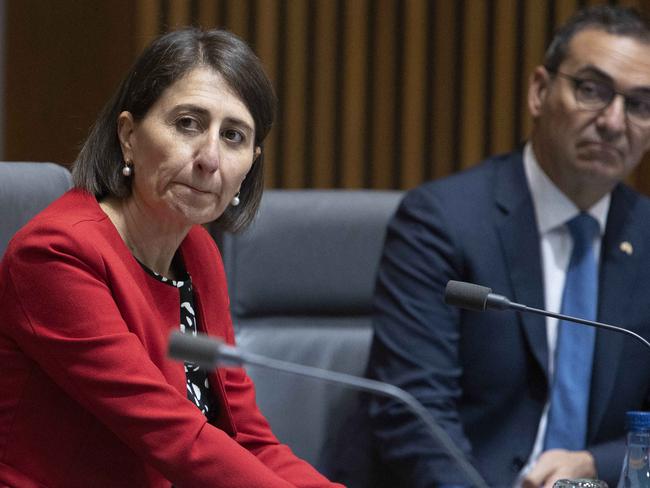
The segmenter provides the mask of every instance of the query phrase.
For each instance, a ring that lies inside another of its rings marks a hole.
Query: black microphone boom
[[[505,296],[493,294],[491,288],[465,282],[450,280],[447,284],[445,291],[445,302],[450,305],[466,309],[477,311],[484,311],[488,308],[501,309],[514,308],[519,309],[520,305],[509,301]]]
[[[521,304],[513,302],[504,296],[492,293],[490,288],[470,283],[451,280],[447,284],[444,297],[447,304],[461,308],[477,311],[484,311],[487,309],[492,309],[501,310],[510,309],[538,314],[593,327],[600,328],[620,333],[631,336],[642,343],[650,349],[650,342],[634,332],[624,328],[603,323],[565,315],[531,307]]]
[[[446,432],[438,425],[425,407],[408,392],[391,384],[359,377],[279,360],[244,351],[229,345],[218,339],[201,334],[194,336],[176,331],[169,336],[168,356],[174,359],[190,362],[207,369],[213,369],[220,365],[232,366],[236,365],[251,364],[303,376],[324,380],[328,382],[392,398],[407,406],[428,428],[432,436],[458,464],[472,486],[480,488],[488,488],[487,484],[476,470],[468,461]]]

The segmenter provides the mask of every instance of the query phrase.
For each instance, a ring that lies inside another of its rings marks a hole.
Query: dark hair
[[[578,32],[588,29],[597,29],[611,34],[631,37],[645,43],[650,43],[650,25],[647,18],[643,17],[639,12],[631,8],[618,7],[607,5],[601,5],[581,9],[575,14],[563,25],[557,30],[546,52],[544,65],[549,72],[555,73],[567,55],[570,41]]]
[[[264,153],[262,143],[271,128],[275,114],[276,100],[272,85],[265,73],[259,60],[248,46],[232,33],[221,30],[202,31],[196,28],[188,28],[164,34],[152,42],[139,57],[115,93],[101,111],[80,151],[72,170],[74,185],[87,190],[100,199],[110,196],[125,198],[131,194],[130,180],[121,174],[122,152],[117,130],[117,120],[120,112],[129,111],[135,120],[141,120],[162,94],[164,90],[196,67],[207,66],[219,73],[247,107],[254,121],[255,137],[254,145],[263,150],[254,162],[240,189],[241,206],[229,206],[216,222],[224,230],[234,231],[245,227],[253,218],[259,205],[263,188],[263,169]]]

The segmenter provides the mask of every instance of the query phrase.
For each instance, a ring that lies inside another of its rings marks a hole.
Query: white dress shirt
[[[568,197],[557,188],[538,164],[530,143],[527,143],[524,149],[524,166],[527,182],[531,193],[540,239],[540,248],[544,285],[545,306],[546,310],[559,313],[561,309],[561,304],[565,278],[573,245],[566,223],[581,211]],[[515,483],[515,487],[519,487],[521,477],[530,470],[542,452],[547,422],[550,396],[545,404],[531,455]],[[611,199],[611,195],[607,194],[587,211],[599,222],[600,232],[594,240],[594,254],[600,262],[600,250]],[[553,376],[557,336],[558,320],[547,316],[546,323],[548,350],[549,377]]]

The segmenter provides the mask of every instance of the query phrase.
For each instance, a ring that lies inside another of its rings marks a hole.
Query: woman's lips
[[[185,183],[177,183],[180,185],[186,187],[195,192],[203,194],[210,194],[214,193],[214,192],[207,190],[195,187],[195,186]]]

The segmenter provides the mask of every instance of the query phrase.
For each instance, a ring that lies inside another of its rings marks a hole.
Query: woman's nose
[[[215,134],[208,134],[202,143],[200,150],[200,156],[198,159],[198,165],[204,172],[213,173],[219,169],[220,163],[220,144],[219,133]]]

